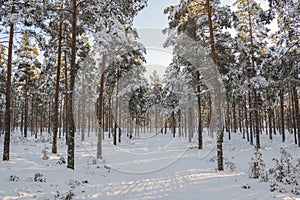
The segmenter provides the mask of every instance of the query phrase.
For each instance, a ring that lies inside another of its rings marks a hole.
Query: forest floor
[[[43,200],[62,199],[99,199],[103,200],[110,199],[114,200],[137,199],[168,199],[172,200],[199,199],[211,200],[220,199],[241,199],[245,200],[256,199],[300,199],[300,195],[293,195],[290,185],[283,185],[287,192],[270,191],[271,174],[268,182],[261,182],[257,179],[250,179],[247,174],[250,159],[254,154],[254,148],[238,133],[233,133],[231,141],[225,136],[223,147],[224,151],[224,164],[225,170],[221,172],[216,171],[217,162],[216,155],[215,139],[204,137],[204,150],[197,150],[196,137],[193,142],[189,144],[186,138],[172,138],[172,134],[155,134],[145,133],[136,138],[130,140],[123,136],[122,143],[115,147],[106,136],[103,142],[103,160],[96,160],[97,137],[93,133],[81,143],[80,137],[76,138],[75,157],[76,155],[75,170],[67,169],[63,158],[66,158],[66,147],[64,139],[58,142],[58,154],[51,154],[51,136],[45,136],[35,139],[30,137],[26,139],[19,137],[19,133],[14,133],[11,139],[11,160],[7,162],[0,161],[0,199],[4,200],[17,199],[39,199]],[[273,158],[280,158],[280,147],[291,153],[294,161],[300,158],[299,147],[294,144],[292,135],[288,134],[286,142],[282,144],[280,135],[276,135],[271,142],[264,133],[261,137],[261,150],[267,169],[274,167]],[[0,154],[3,155],[3,135],[0,139],[1,146]]]

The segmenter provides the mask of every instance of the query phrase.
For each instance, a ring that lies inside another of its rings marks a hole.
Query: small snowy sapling
[[[262,155],[258,148],[255,148],[254,157],[252,157],[249,163],[250,166],[249,167],[248,174],[250,178],[253,178],[258,179],[261,181],[267,182],[268,180],[268,174],[265,168],[265,164],[262,158]]]

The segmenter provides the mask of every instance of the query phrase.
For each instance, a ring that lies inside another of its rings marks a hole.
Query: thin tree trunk
[[[231,139],[231,135],[230,122],[231,124],[230,115],[230,106],[228,102],[227,107],[227,117],[226,128],[228,133],[228,137],[229,141]],[[243,133],[243,137],[244,139],[244,135]]]
[[[68,117],[69,113],[69,103],[68,105],[69,101],[68,96],[69,95],[68,92],[68,77],[67,60],[67,54],[65,50],[64,52],[65,67],[64,71],[65,77],[65,89],[66,87],[65,96],[65,131],[66,135],[65,136],[66,144],[68,144],[68,140],[69,128],[68,129],[69,123]]]
[[[223,150],[222,146],[223,140],[223,126],[221,102],[221,88],[219,80],[217,74],[218,76],[218,71],[217,67],[215,47],[214,40],[212,17],[211,9],[210,0],[206,0],[206,5],[208,17],[208,21],[210,34],[210,39],[211,55],[213,62],[214,65],[212,66],[213,72],[213,80],[215,84],[215,88],[216,90],[214,95],[215,95],[216,110],[217,122],[217,168],[220,172],[224,170],[223,161]]]
[[[58,46],[58,55],[57,66],[56,79],[55,98],[54,107],[53,126],[53,136],[52,149],[52,153],[57,154],[57,137],[58,129],[59,117],[58,119],[59,111],[59,92],[60,76],[61,60],[61,56],[62,38],[62,21],[60,21],[59,27]]]
[[[267,100],[269,104],[268,107],[268,117],[269,133],[269,139],[272,140],[272,122],[273,112],[273,108],[272,110],[270,103],[271,105],[269,91],[267,88]]]
[[[290,93],[291,98],[291,102],[292,118],[293,125],[294,139],[296,145],[298,141],[299,142],[298,140],[297,142],[297,124],[296,117],[295,106],[294,101],[295,103],[294,97],[293,88],[292,86]]]
[[[98,121],[99,129],[98,134],[97,151],[97,159],[102,159],[102,137],[103,131],[102,127],[103,119],[102,117],[103,113],[104,95],[104,77],[105,79],[104,73],[106,61],[106,57],[104,54],[102,58],[102,63],[100,71],[101,75],[100,82],[99,101],[98,108]]]
[[[260,148],[260,135],[259,120],[258,105],[258,100],[257,96],[256,89],[254,89],[254,102],[255,106],[254,104],[255,108],[254,110],[255,120],[255,126],[256,142],[256,147],[259,148]]]
[[[29,105],[28,94],[28,85],[29,87],[28,78],[28,74],[27,65],[26,67],[25,78],[24,99],[25,102],[24,107],[25,112],[24,115],[24,137],[26,138],[28,134],[27,135],[28,129],[28,109]]]
[[[249,90],[249,96],[248,94],[249,101],[248,99],[249,103],[248,101],[249,107],[249,120],[250,136],[250,144],[253,145],[253,110],[252,112],[253,107],[251,103],[252,101],[251,95]]]
[[[69,110],[68,114],[69,118],[68,123],[69,130],[68,147],[68,161],[67,168],[73,169],[74,171],[75,167],[75,161],[74,152],[75,142],[74,138],[75,134],[75,125],[73,111],[73,101],[74,95],[73,95],[75,87],[76,69],[76,42],[77,16],[76,14],[77,10],[76,0],[72,0],[72,37],[71,60],[70,81],[70,87]]]
[[[280,131],[282,135],[282,142],[285,142],[285,130],[284,115],[284,92],[282,88],[280,91],[280,115],[281,113],[280,121],[281,127],[280,125],[281,130],[280,128],[281,131]]]
[[[248,111],[247,108],[247,97],[245,97],[244,102],[244,107],[245,113],[244,111],[245,119],[245,126],[247,139],[248,143],[250,141],[249,132],[249,123],[247,111]],[[250,113],[249,111],[249,115],[250,117]]]
[[[14,23],[11,23],[10,28],[9,44],[8,51],[8,57],[7,70],[6,89],[6,106],[4,121],[4,135],[5,133],[4,140],[3,159],[3,161],[9,161],[10,159],[10,123],[11,117],[10,115],[11,107],[10,103],[11,99],[11,84],[12,64],[13,45],[14,31]],[[14,13],[15,11],[15,7],[13,4],[11,12]]]
[[[202,132],[202,116],[201,109],[202,111],[201,105],[200,84],[200,72],[198,71],[196,71],[197,89],[196,87],[197,91],[197,95],[198,107],[198,149],[203,149]]]
[[[233,122],[233,132],[235,132],[236,134],[237,130],[237,126],[236,111],[236,107],[235,98],[233,98],[232,107]]]
[[[300,119],[299,104],[298,95],[296,87],[293,87],[294,98],[295,112],[296,119],[297,123],[298,135],[298,147],[300,147]]]
[[[173,137],[175,137],[176,132],[176,128],[175,115],[175,111],[173,110],[171,114],[172,118],[172,127]]]
[[[85,78],[83,75],[82,80],[83,78],[82,82],[83,80],[82,87],[82,98],[83,96],[81,103],[82,108],[81,109],[81,123],[80,121],[81,125],[81,141],[84,141],[85,139],[86,120],[86,89]],[[84,69],[84,73],[85,75],[85,71]]]

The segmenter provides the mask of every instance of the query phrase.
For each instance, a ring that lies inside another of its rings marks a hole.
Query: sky
[[[145,66],[147,71],[145,75],[147,79],[152,74],[155,69],[161,78],[162,78],[165,70],[168,65],[171,61],[172,55],[172,49],[163,49],[163,44],[166,39],[166,36],[162,34],[162,30],[167,27],[168,23],[167,20],[167,16],[163,14],[163,10],[170,5],[174,5],[178,4],[179,0],[148,0],[148,6],[139,13],[136,17],[134,21],[134,27],[137,28],[140,38],[140,40],[144,45],[147,49],[147,53],[146,58],[147,62]]]
[[[140,41],[143,43],[147,50],[146,58],[147,62],[145,66],[147,71],[145,75],[148,79],[155,69],[161,77],[162,78],[166,68],[170,63],[172,58],[172,49],[164,49],[163,44],[166,39],[166,36],[162,34],[162,30],[168,26],[167,15],[163,15],[163,10],[169,6],[178,4],[179,0],[148,0],[148,6],[144,9],[135,17],[133,25],[138,31],[140,37]],[[268,0],[259,0],[257,2],[265,9],[268,5]],[[221,0],[222,4],[232,5],[236,0]]]

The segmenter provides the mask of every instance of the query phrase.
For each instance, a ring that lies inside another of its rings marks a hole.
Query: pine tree
[[[176,29],[177,32],[186,34],[188,37],[194,41],[199,41],[205,47],[209,47],[209,49],[212,61],[211,71],[213,75],[214,75],[211,82],[205,84],[211,84],[215,86],[214,91],[211,91],[215,104],[217,119],[217,134],[218,148],[217,152],[218,156],[218,168],[220,171],[223,170],[223,155],[222,146],[223,138],[222,111],[222,101],[217,97],[221,97],[222,89],[220,81],[218,76],[219,70],[225,72],[226,70],[224,65],[224,67],[220,65],[218,70],[217,65],[218,65],[215,41],[216,43],[215,35],[215,31],[220,30],[224,27],[229,26],[229,18],[226,18],[226,15],[229,14],[229,8],[223,8],[221,13],[217,11],[221,11],[219,6],[220,2],[216,1],[204,0],[206,1],[181,1],[178,6],[171,6],[166,9],[164,13],[169,13],[169,29]],[[199,117],[200,119],[201,110],[200,112],[201,106],[200,95],[198,95],[198,100]],[[199,122],[199,132],[201,129],[201,125]],[[210,34],[207,37],[207,31]],[[201,67],[199,66],[195,66],[196,68]],[[201,142],[199,140],[199,145]],[[198,146],[201,148],[201,145]]]
[[[158,121],[159,109],[161,105],[162,101],[162,83],[158,74],[156,70],[150,76],[150,100],[154,106],[155,123],[154,128],[155,126],[155,133],[158,134]]]
[[[261,84],[261,80],[265,80],[260,76],[260,70],[259,66],[261,56],[266,50],[266,46],[267,44],[265,40],[267,37],[268,30],[265,25],[269,22],[268,18],[265,18],[265,12],[255,1],[251,0],[238,0],[233,4],[237,7],[237,11],[235,11],[236,20],[234,25],[236,30],[238,31],[237,36],[239,43],[239,47],[244,49],[246,54],[247,51],[248,59],[243,58],[244,64],[247,78],[246,87],[248,90],[249,105],[253,108],[254,112],[250,114],[250,124],[254,115],[254,123],[252,123],[255,131],[256,141],[256,146],[260,149],[260,139],[259,120],[258,101],[259,95],[257,91],[261,88],[262,82]],[[251,134],[252,132],[251,128],[250,130]]]
[[[299,75],[299,69],[298,65],[299,61],[299,50],[300,46],[299,31],[300,24],[299,19],[300,11],[300,2],[291,0],[285,1],[269,0],[269,5],[272,11],[272,14],[276,16],[278,27],[278,31],[271,35],[271,39],[274,45],[273,50],[274,61],[270,65],[275,72],[277,77],[276,83],[281,86],[281,93],[287,93],[283,91],[288,85],[291,89],[295,97],[293,102],[295,110],[295,114],[296,118],[295,127],[297,127],[297,133],[298,145],[300,148],[300,117],[297,93],[298,92],[294,84],[299,80],[298,73]],[[282,119],[282,124],[284,123]]]
[[[28,126],[29,122],[28,116],[29,114],[30,96],[32,96],[33,90],[33,85],[35,85],[37,80],[39,76],[39,66],[40,68],[39,62],[37,59],[37,57],[39,53],[36,44],[31,44],[27,35],[23,33],[23,37],[21,45],[15,53],[16,54],[18,59],[18,64],[17,62],[18,68],[17,73],[16,75],[18,84],[24,89],[20,90],[23,91],[24,103],[24,137],[27,137]]]
[[[257,147],[256,149],[255,147],[254,157],[252,157],[249,163],[250,166],[249,167],[248,174],[250,178],[254,178],[257,179],[257,178],[261,181],[267,182],[268,180],[268,174],[265,168],[266,167],[264,162],[262,158],[262,154]]]

